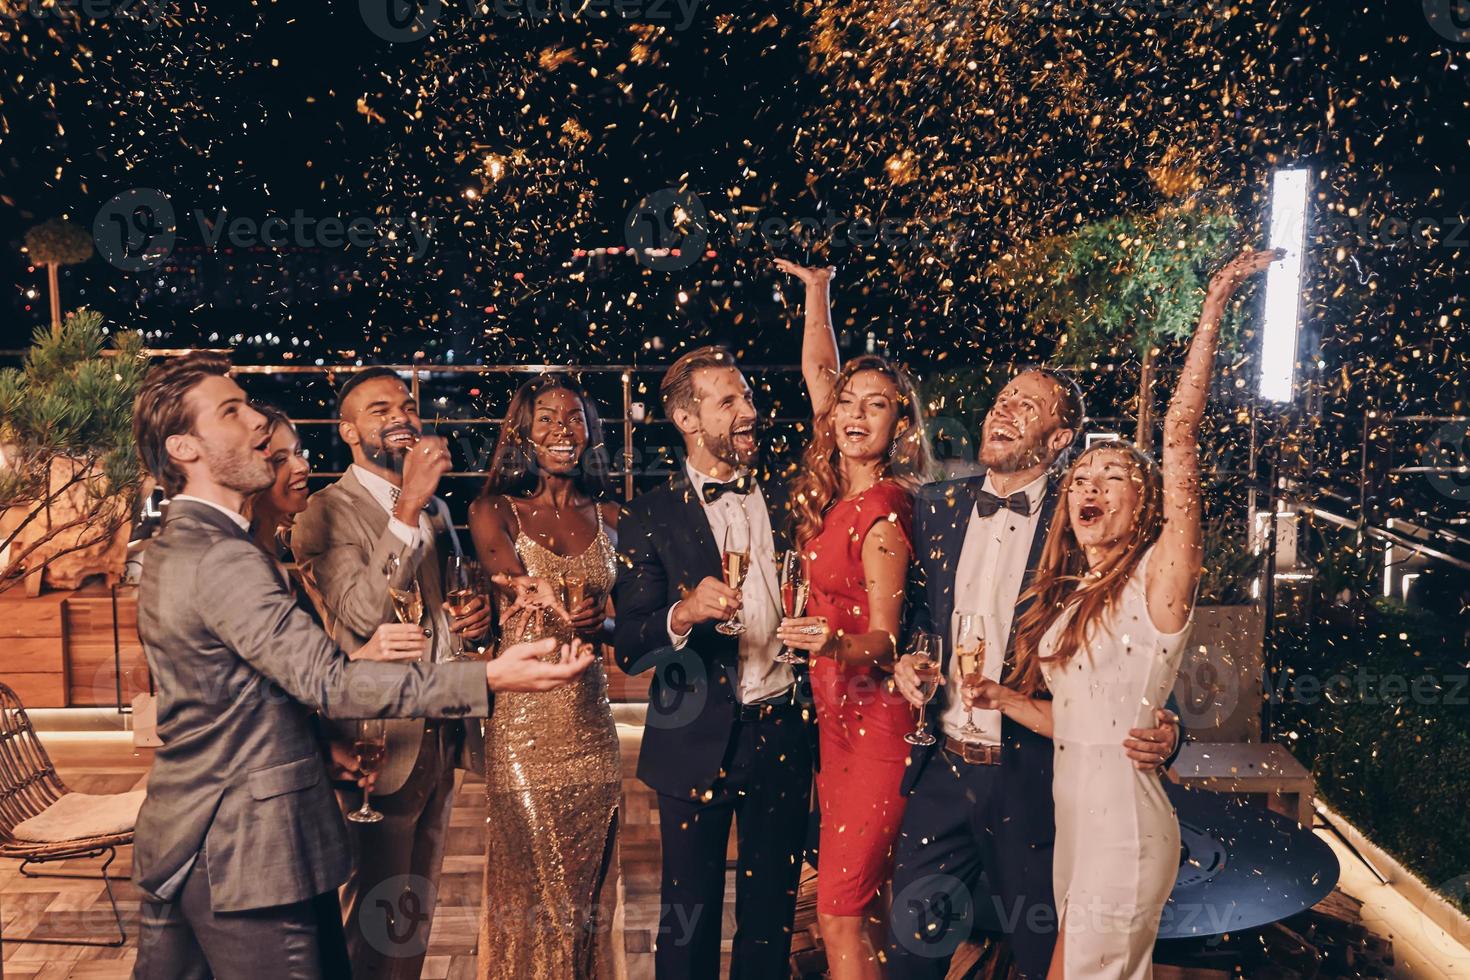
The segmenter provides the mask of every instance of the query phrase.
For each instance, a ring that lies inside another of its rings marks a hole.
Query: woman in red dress
[[[861,356],[839,369],[827,291],[833,270],[777,262],[807,285],[802,369],[814,410],[813,434],[792,492],[796,542],[803,556],[810,592],[805,617],[784,620],[777,635],[787,646],[808,651],[820,742],[820,767],[816,780],[821,817],[817,909],[832,980],[878,979],[881,975],[876,953],[885,934],[886,906],[882,894],[904,806],[900,786],[909,750],[902,736],[914,726],[911,708],[887,683],[893,664],[910,557],[913,491],[932,474],[933,462],[917,397],[905,373],[878,356]]]

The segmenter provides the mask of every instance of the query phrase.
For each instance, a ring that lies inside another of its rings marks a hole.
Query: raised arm
[[[1164,526],[1148,571],[1147,592],[1150,617],[1158,629],[1170,633],[1183,629],[1189,618],[1202,565],[1201,501],[1198,435],[1206,404],[1218,345],[1219,324],[1227,304],[1240,284],[1279,257],[1274,250],[1245,251],[1213,276],[1208,287],[1196,332],[1191,342],[1179,384],[1165,415],[1162,465]]]
[[[802,371],[812,405],[814,416],[822,414],[830,405],[840,365],[835,334],[831,319],[830,283],[835,273],[834,267],[806,267],[778,258],[775,263],[780,270],[796,277],[805,284],[805,320],[802,349]]]

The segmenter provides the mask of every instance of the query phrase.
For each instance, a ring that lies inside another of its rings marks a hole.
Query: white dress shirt
[[[726,530],[738,521],[748,527],[750,567],[743,587],[741,617],[747,629],[739,637],[739,701],[744,704],[751,704],[779,695],[793,684],[794,676],[789,666],[774,660],[781,647],[775,633],[782,618],[774,540],[767,504],[758,483],[749,494],[724,493],[712,503],[704,503],[702,489],[708,482],[721,482],[685,464],[693,492],[703,507],[717,548],[722,548]],[[674,649],[682,649],[689,639],[689,633],[678,634],[673,631],[671,606],[667,630]]]
[[[171,498],[170,501],[189,501],[213,508],[228,516],[243,530],[249,533],[251,522],[240,513],[215,502],[187,494],[178,494]]]
[[[1004,507],[984,519],[973,507],[956,569],[953,622],[946,624],[951,639],[948,677],[949,700],[939,721],[946,736],[982,744],[998,745],[1001,740],[1001,716],[999,710],[967,710],[963,704],[959,658],[954,656],[958,617],[962,614],[977,614],[984,617],[986,630],[983,677],[994,680],[1000,679],[1014,615],[1047,484],[1045,473],[1022,489],[1030,504],[1030,515],[1023,517]],[[972,716],[980,736],[961,735],[961,730]],[[981,489],[995,493],[991,477],[987,474]]]
[[[419,516],[418,528],[412,527],[395,516],[394,511],[399,489],[387,480],[364,467],[354,463],[351,468],[361,485],[382,505],[389,515],[389,529],[406,544],[416,549],[426,540],[432,540],[433,530],[429,517],[430,510],[447,523],[449,519],[446,504],[438,497],[432,497],[429,505]]]

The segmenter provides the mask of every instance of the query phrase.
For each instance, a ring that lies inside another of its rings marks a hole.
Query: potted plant
[[[25,250],[31,262],[47,269],[49,296],[52,331],[60,331],[62,323],[59,287],[59,268],[64,265],[74,265],[87,261],[93,253],[93,239],[84,229],[64,218],[48,220],[28,230],[25,236]]]
[[[131,432],[133,401],[147,367],[139,333],[115,335],[109,349],[99,313],[82,309],[67,317],[57,330],[39,328],[20,368],[0,369],[0,589],[1,593],[24,579],[28,595],[40,594],[43,572],[55,583],[74,588],[86,575],[102,572],[112,581],[121,576],[129,519],[142,474]]]

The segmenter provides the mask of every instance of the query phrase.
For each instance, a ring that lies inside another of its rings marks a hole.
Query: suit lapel
[[[1019,595],[1023,597],[1032,586],[1038,565],[1055,511],[1059,494],[1060,474],[1054,472],[1048,479],[1045,492],[1040,505],[1040,515],[1030,547]],[[1023,613],[1030,604],[1031,599],[1019,602],[1012,620],[1011,629],[1007,641],[1003,671],[1003,677],[1008,675],[1013,663],[1016,630]]]
[[[691,551],[691,580],[696,582],[707,576],[721,578],[721,548],[714,538],[707,515],[686,474],[682,470],[675,476],[670,488],[677,503],[676,513],[671,514],[674,540],[679,538],[678,528],[689,528]]]
[[[937,504],[934,524],[930,533],[930,553],[939,559],[938,577],[931,592],[932,625],[941,638],[942,670],[948,670],[951,643],[950,628],[955,601],[955,591],[958,565],[974,508],[975,496],[983,484],[984,475],[955,483],[952,491]]]

